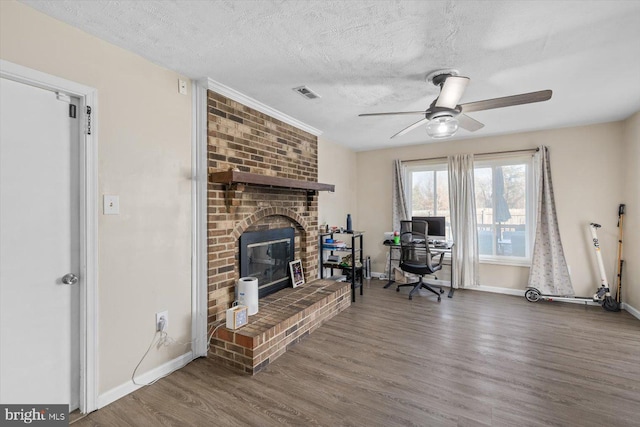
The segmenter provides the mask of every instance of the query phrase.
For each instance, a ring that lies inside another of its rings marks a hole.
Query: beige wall
[[[147,348],[155,330],[155,312],[169,310],[169,335],[181,341],[189,341],[191,320],[190,222],[191,118],[191,97],[178,94],[177,74],[155,65],[144,59],[55,20],[19,3],[2,1],[0,5],[0,57],[5,60],[96,88],[98,92],[97,128],[99,173],[98,194],[120,195],[120,216],[99,216],[99,293],[99,331],[99,394],[129,381],[133,370]],[[188,347],[176,345],[158,350],[154,349],[139,370],[143,373],[188,351]]]
[[[534,148],[540,145],[550,146],[553,179],[560,231],[576,295],[591,295],[600,281],[594,252],[590,242],[588,223],[597,222],[602,224],[599,234],[607,275],[613,281],[617,245],[617,206],[623,201],[622,193],[623,174],[621,166],[623,162],[622,123],[609,123],[598,125],[447,142],[434,143],[357,153],[358,176],[357,213],[361,228],[368,231],[364,253],[372,257],[373,271],[384,271],[386,252],[381,244],[384,231],[389,231],[391,226],[391,210],[392,160],[397,158],[403,160],[438,157],[462,153],[477,153]],[[528,267],[522,267],[480,264],[480,285],[524,290],[528,276]]]
[[[129,380],[134,367],[146,349],[154,330],[154,316],[157,311],[170,310],[170,336],[183,341],[190,339],[190,179],[191,97],[177,94],[177,74],[15,2],[0,1],[0,58],[90,86],[98,89],[99,194],[120,194],[121,216],[99,216],[99,388],[100,394]],[[319,222],[343,226],[347,212],[352,214],[355,228],[366,230],[365,254],[372,256],[375,271],[382,271],[386,253],[380,243],[391,222],[391,180],[392,160],[442,156],[450,154],[529,148],[542,144],[550,146],[561,232],[576,292],[588,296],[599,281],[586,225],[591,221],[602,222],[601,241],[608,275],[613,278],[615,259],[617,204],[627,202],[625,299],[640,310],[640,271],[632,259],[640,259],[638,227],[640,164],[639,151],[640,118],[637,114],[623,124],[617,123],[356,153],[320,137],[319,146],[319,181],[336,184],[336,193],[321,193],[319,200]],[[529,269],[483,264],[480,268],[482,285],[523,289]],[[147,371],[183,353],[187,348],[175,346],[152,351],[140,372]]]
[[[346,227],[346,217],[349,212],[352,216],[353,227],[359,230],[363,229],[359,217],[356,213],[357,193],[357,176],[356,153],[342,146],[327,140],[321,136],[318,141],[318,182],[335,185],[335,192],[320,192],[319,201],[319,212],[318,223]]]
[[[640,112],[632,116],[623,123],[623,160],[624,182],[623,186],[624,196],[623,202],[626,206],[624,221],[623,252],[623,258],[625,262],[623,269],[622,286],[622,300],[630,305],[635,309],[640,311]]]

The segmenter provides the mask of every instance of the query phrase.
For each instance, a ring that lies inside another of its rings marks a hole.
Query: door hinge
[[[58,101],[69,103],[71,102],[71,100],[70,96],[60,92],[56,92],[56,97]]]
[[[91,114],[92,110],[90,106],[86,106],[86,133],[87,135],[91,135]]]

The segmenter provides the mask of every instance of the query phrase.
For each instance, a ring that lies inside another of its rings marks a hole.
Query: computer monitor
[[[427,217],[413,216],[412,220],[426,221],[428,226],[427,237],[430,240],[446,240],[446,222],[444,216],[437,216]],[[416,229],[417,232],[423,232],[420,230]]]

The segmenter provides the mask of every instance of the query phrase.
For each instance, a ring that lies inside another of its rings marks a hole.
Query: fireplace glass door
[[[293,260],[294,254],[294,228],[289,228],[243,233],[240,239],[240,259],[241,277],[251,277],[258,278],[259,296],[263,297],[280,289],[290,286],[289,267],[289,262]]]

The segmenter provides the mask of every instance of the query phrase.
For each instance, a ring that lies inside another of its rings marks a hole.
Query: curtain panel
[[[574,294],[559,232],[551,174],[550,157],[548,147],[540,146],[534,157],[534,162],[536,170],[537,188],[537,211],[536,226],[532,262],[529,275],[528,286],[536,288],[543,294],[562,296],[573,296]]]
[[[474,157],[471,153],[466,155],[457,155],[448,157],[449,196],[452,237],[455,244],[452,250],[452,256],[455,260],[451,283],[454,288],[463,287],[461,288],[479,286],[479,261],[477,235],[477,223],[474,187]]]
[[[400,231],[400,221],[410,219],[408,209],[405,190],[405,180],[404,167],[401,161],[396,159],[394,162],[394,166],[392,199],[392,223],[393,231]]]

